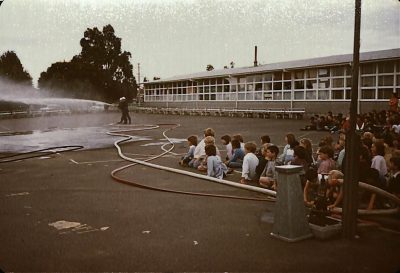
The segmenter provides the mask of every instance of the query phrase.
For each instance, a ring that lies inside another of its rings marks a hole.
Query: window
[[[309,69],[307,70],[306,71],[306,77],[309,78],[316,78],[317,76],[317,69]]]
[[[340,78],[336,79],[332,79],[332,87],[335,88],[340,88],[344,87],[344,80],[343,78]]]
[[[396,85],[399,86],[400,86],[400,75],[397,75],[396,78]]]
[[[299,71],[295,71],[294,74],[294,78],[297,79],[304,79],[304,71],[302,70],[297,70]]]
[[[282,100],[282,92],[274,92],[273,95],[273,99],[276,100]]]
[[[346,98],[347,100],[351,99],[351,90],[349,89],[347,90],[346,91]]]
[[[319,70],[318,68],[318,73],[319,77],[325,77],[329,76],[330,72],[329,68],[320,68]]]
[[[325,78],[326,79],[319,79],[319,82],[318,87],[321,89],[328,88],[330,87],[330,83],[329,79]]]
[[[287,90],[291,90],[291,81],[287,81],[283,83],[284,85],[284,89]]]
[[[309,89],[316,89],[317,85],[317,80],[307,80],[306,83],[306,88]]]
[[[274,82],[273,85],[274,90],[282,90],[282,82]]]
[[[254,96],[253,97],[254,93],[255,92],[249,92],[251,93],[246,93],[246,100],[253,100]]]
[[[253,84],[247,84],[247,91],[254,91]]]
[[[300,80],[302,81],[295,81],[294,84],[294,89],[304,89],[304,80]]]
[[[352,87],[352,78],[346,78],[346,87]]]
[[[286,80],[291,80],[291,73],[289,72],[284,72],[283,75],[283,79]]]
[[[372,87],[376,86],[375,77],[376,76],[371,76],[369,77],[362,77],[361,80],[361,86],[364,87]]]
[[[278,81],[282,80],[282,72],[274,72],[273,76],[274,74],[274,81]]]
[[[304,100],[304,91],[295,91],[294,94],[294,100]]]
[[[306,99],[309,100],[315,100],[316,98],[316,91],[314,90],[307,90],[306,93]]]
[[[340,100],[344,99],[344,90],[332,90],[332,99],[335,100]]]
[[[390,99],[392,95],[393,91],[393,88],[379,88],[378,91],[378,99]]]
[[[374,74],[375,72],[375,65],[372,63],[368,63],[366,64],[362,64],[361,67],[361,74]]]
[[[394,62],[389,62],[390,61],[386,62],[382,62],[378,63],[378,73],[393,73],[394,71]]]
[[[286,100],[291,100],[291,92],[283,92],[283,99]]]
[[[264,81],[272,81],[272,74],[270,73],[268,74],[264,74]]]
[[[391,74],[390,76],[379,76],[378,79],[378,85],[381,86],[393,86],[394,84],[394,78]]]
[[[319,90],[318,95],[318,99],[321,100],[328,100],[329,98],[329,90]]]
[[[254,77],[254,81],[257,82],[261,82],[263,80],[262,75],[255,75]]]
[[[344,76],[344,67],[340,66],[339,67],[335,67],[331,68],[332,72],[332,76]]]
[[[375,89],[363,89],[361,92],[361,98],[364,99],[375,99]]]
[[[256,92],[254,95],[254,100],[258,100],[256,101],[262,100],[262,94],[263,96],[262,92]]]
[[[271,90],[272,90],[272,83],[264,83],[264,90],[268,91]]]
[[[262,83],[256,83],[255,86],[255,90],[257,91],[261,91],[262,89]]]

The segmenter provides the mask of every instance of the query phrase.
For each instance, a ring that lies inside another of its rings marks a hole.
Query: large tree
[[[24,69],[22,64],[16,53],[13,51],[7,51],[0,56],[0,76],[12,81],[27,85],[32,86],[32,78],[28,72]]]
[[[131,57],[131,53],[126,51],[121,52],[121,38],[116,37],[112,25],[106,25],[101,32],[97,27],[92,29],[88,28],[84,33],[84,37],[79,41],[82,49],[80,54],[73,57],[70,62],[56,63],[50,66],[47,71],[42,73],[39,80],[39,87],[57,90],[64,90],[63,95],[70,97],[100,99],[108,101],[114,101],[122,96],[132,99],[136,94],[136,81],[133,75],[133,67],[129,60]]]

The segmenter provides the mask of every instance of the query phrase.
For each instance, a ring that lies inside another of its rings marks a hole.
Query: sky
[[[24,67],[34,79],[34,85],[42,72],[55,62],[68,61],[81,50],[79,42],[87,28],[101,28],[109,23],[113,26],[118,37],[122,38],[122,50],[132,52],[131,62],[134,66],[134,73],[137,78],[137,64],[140,63],[141,81],[145,75],[149,80],[156,76],[162,78],[204,71],[209,63],[216,69],[221,69],[233,60],[235,67],[252,66],[254,59],[254,46],[258,45],[258,60],[260,64],[353,53],[354,13],[354,0],[159,0],[5,0],[0,7],[0,55],[8,50],[16,51]],[[395,48],[400,48],[400,0],[362,0],[361,36],[361,52]]]

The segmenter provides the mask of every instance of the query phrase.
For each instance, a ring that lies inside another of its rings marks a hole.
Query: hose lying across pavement
[[[80,145],[70,145],[68,146],[63,146],[51,147],[32,151],[16,154],[0,157],[0,163],[2,163],[13,162],[32,158],[41,157],[53,154],[83,149],[84,147]]]
[[[155,128],[159,128],[159,126],[172,126],[163,132],[164,138],[168,141],[167,145],[172,145],[167,151],[164,147],[165,143],[162,148],[165,152],[145,160],[140,160],[131,158],[123,154],[120,144],[127,141],[131,140],[133,136],[123,133],[125,132],[141,130],[139,129],[123,130],[107,132],[108,135],[123,137],[123,139],[115,142],[114,145],[117,148],[119,156],[124,159],[134,163],[116,169],[111,172],[111,176],[118,182],[143,188],[166,192],[181,194],[186,194],[200,196],[227,198],[244,200],[265,201],[275,201],[275,199],[270,197],[264,198],[253,198],[236,196],[224,195],[210,194],[195,192],[173,190],[167,189],[144,185],[139,183],[120,178],[116,174],[123,170],[138,164],[157,169],[171,172],[219,183],[261,193],[267,194],[272,196],[276,196],[276,192],[270,190],[243,184],[237,183],[223,179],[219,179],[183,170],[171,168],[147,162],[159,158],[172,151],[174,147],[174,144],[165,133],[180,126],[179,124],[158,124],[151,127],[146,126],[143,130],[147,130]]]

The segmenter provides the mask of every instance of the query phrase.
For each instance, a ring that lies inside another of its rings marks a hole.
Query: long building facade
[[[249,67],[208,71],[163,79],[144,83],[144,104],[149,107],[204,108],[251,109],[283,108],[287,109],[304,108],[306,113],[324,113],[328,111],[345,113],[349,111],[349,105],[351,96],[352,74],[352,54],[346,54],[312,59],[292,61]],[[361,53],[360,58],[359,88],[358,93],[359,99],[358,106],[358,112],[387,109],[389,100],[394,92],[400,95],[400,48],[387,50]]]

